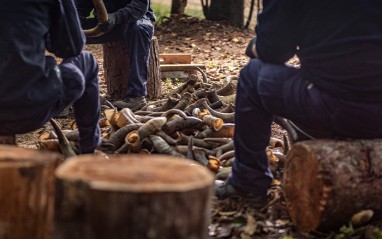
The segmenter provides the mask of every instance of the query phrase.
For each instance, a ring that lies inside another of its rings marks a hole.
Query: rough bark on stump
[[[115,99],[119,99],[126,96],[127,88],[127,82],[130,71],[130,65],[127,47],[125,41],[119,41],[117,42],[106,43],[102,44],[103,48],[103,58],[104,76],[106,80],[108,94]],[[152,39],[151,44],[150,57],[148,71],[148,77],[146,85],[147,89],[147,98],[151,99],[155,99],[159,97],[161,92],[160,69],[159,48],[157,39],[154,35]]]
[[[318,140],[304,141],[294,144],[292,148],[288,153],[284,173],[285,200],[293,223],[302,231],[335,229],[343,225],[348,225],[353,215],[363,210],[370,209],[374,211],[374,219],[382,218],[382,210],[382,140],[355,140],[351,141],[327,140]]]
[[[159,45],[157,37],[153,36],[152,39],[151,43],[150,56],[148,72],[148,80],[146,85],[147,91],[147,98],[152,99],[157,99],[161,94],[161,83],[160,74],[161,76],[160,68],[159,47]]]
[[[17,145],[16,140],[16,136],[14,135],[0,135],[0,144],[16,145]]]
[[[21,239],[25,238],[32,239],[51,239],[53,228],[54,198],[54,192],[55,170],[62,158],[61,154],[51,153],[45,153],[33,150],[24,149],[19,147],[6,145],[0,145],[0,239]]]
[[[56,173],[57,179],[55,238],[88,239],[130,238],[134,239],[155,238],[191,238],[208,238],[207,229],[214,176],[204,167],[191,165],[189,160],[160,155],[129,155],[118,157],[112,157],[108,160],[99,156],[81,156],[74,160],[69,160],[60,166]],[[80,232],[75,235],[71,232]]]

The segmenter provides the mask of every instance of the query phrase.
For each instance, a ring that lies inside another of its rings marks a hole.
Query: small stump
[[[62,160],[62,156],[58,154],[25,149],[14,146],[0,145],[0,239],[19,239],[23,238],[34,239],[51,239],[53,229],[54,197],[55,169]]]
[[[136,155],[112,157],[108,160],[100,156],[80,156],[79,158],[66,161],[57,171],[56,238],[81,238],[85,239],[104,238],[134,238],[138,239],[151,238],[195,238],[199,239],[208,237],[207,229],[214,177],[206,168],[198,165],[190,165],[191,161],[183,159],[160,155]]]
[[[325,231],[338,228],[349,223],[353,215],[364,210],[372,210],[374,214],[373,219],[382,219],[382,213],[382,164],[382,139],[374,140],[316,140],[304,141],[295,143],[287,155],[287,159],[284,170],[284,194],[289,213],[296,227],[302,231],[321,230]]]
[[[103,64],[104,68],[104,74],[106,81],[108,94],[115,99],[120,99],[126,96],[127,88],[127,82],[130,71],[130,65],[126,41],[118,41],[116,42],[106,43],[102,44],[104,60]],[[148,71],[148,77],[146,85],[147,91],[147,98],[152,99],[158,98],[161,94],[160,65],[158,39],[153,35],[151,43],[149,64]]]

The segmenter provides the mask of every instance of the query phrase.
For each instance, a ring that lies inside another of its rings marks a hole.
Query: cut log
[[[5,239],[18,239],[22,238],[35,239],[49,239],[52,237],[53,225],[54,203],[54,187],[55,177],[54,173],[56,168],[63,158],[60,154],[54,153],[41,152],[34,150],[24,149],[19,147],[6,145],[0,145],[0,238]]]
[[[104,76],[106,80],[108,95],[115,99],[119,99],[126,96],[127,88],[127,82],[130,71],[130,65],[126,41],[119,41],[117,42],[103,43],[103,58]],[[151,43],[150,57],[148,71],[148,77],[146,85],[147,89],[147,97],[150,99],[155,99],[159,97],[161,91],[160,70],[159,47],[157,38],[153,36]]]
[[[169,54],[161,54],[159,55],[161,64],[191,64],[191,54],[187,53],[171,53]]]
[[[132,154],[119,157],[112,157],[108,160],[100,156],[81,156],[74,160],[69,160],[60,166],[56,172],[57,180],[55,238],[88,239],[130,238],[134,239],[155,238],[208,238],[207,231],[214,176],[204,167],[197,165],[191,165],[191,161],[163,155],[144,155]]]
[[[196,68],[194,67],[198,67],[201,69],[206,69],[205,65],[203,64],[164,64],[160,65],[161,72],[174,71],[195,71]]]
[[[304,141],[294,144],[292,148],[288,153],[284,173],[285,200],[290,215],[294,224],[302,231],[321,230],[325,231],[338,228],[343,225],[349,225],[352,216],[360,211],[369,209],[374,211],[374,220],[382,217],[382,139],[375,140],[354,140],[350,141],[328,140],[318,140]]]
[[[152,38],[151,45],[150,56],[148,72],[148,80],[146,84],[147,92],[147,98],[152,99],[158,99],[161,94],[161,86],[162,88],[161,81],[160,63],[159,52],[159,45],[157,37],[153,36]]]

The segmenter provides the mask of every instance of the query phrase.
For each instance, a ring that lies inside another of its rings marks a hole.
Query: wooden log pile
[[[99,149],[109,155],[120,155],[138,153],[171,155],[176,157],[190,159],[200,163],[215,173],[217,178],[223,180],[229,176],[234,158],[234,150],[233,137],[235,125],[234,116],[237,77],[232,77],[222,85],[211,83],[200,68],[196,68],[201,74],[201,79],[196,75],[191,75],[188,81],[171,90],[160,100],[154,101],[135,109],[126,108],[118,111],[110,103],[106,102],[102,105],[104,110],[99,123],[102,129],[102,144]],[[270,149],[276,148],[277,158],[271,150],[268,150],[273,171],[277,170],[278,157],[283,157],[283,143],[271,146],[270,141]],[[79,153],[78,146],[78,128],[64,132],[75,152]],[[54,145],[50,149],[58,150],[59,144],[57,139],[49,139],[48,142],[55,141]],[[40,138],[40,143],[46,141]],[[43,148],[50,150],[48,146]],[[47,133],[43,135],[53,135]]]

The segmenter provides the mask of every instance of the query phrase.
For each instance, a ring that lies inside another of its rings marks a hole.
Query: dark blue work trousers
[[[99,86],[98,73],[99,69],[96,59],[88,52],[82,52],[79,56],[75,57],[66,58],[58,67],[63,83],[63,90],[58,101],[43,114],[37,115],[30,119],[26,119],[1,122],[3,129],[7,129],[2,134],[18,134],[30,132],[41,127],[52,118],[56,117],[63,109],[69,105],[73,105],[75,118],[80,134],[80,149],[81,153],[92,153],[101,142],[100,135],[100,128],[98,123],[100,115]],[[53,64],[55,60],[51,57],[47,57],[47,61]]]
[[[98,37],[87,38],[87,44],[97,44],[118,41],[125,41],[127,45],[130,65],[130,73],[128,79],[126,79],[127,83],[127,89],[126,96],[130,97],[139,96],[147,96],[147,90],[146,85],[148,74],[148,69],[150,52],[151,40],[154,33],[154,28],[152,23],[146,16],[136,22],[124,25],[118,24],[109,32]],[[98,24],[96,19],[88,19],[83,25],[83,29],[89,29],[94,27]]]
[[[333,137],[344,138],[358,138],[369,139],[382,137],[382,102],[370,103],[347,101],[319,90],[302,77],[301,70],[291,66],[265,63],[257,59],[252,59],[241,71],[237,91],[235,113],[235,129],[234,138],[236,158],[233,165],[232,173],[228,180],[236,188],[249,192],[265,195],[271,183],[273,176],[268,166],[268,159],[265,150],[269,143],[271,132],[271,125],[275,115],[289,119],[303,126],[331,132]]]

